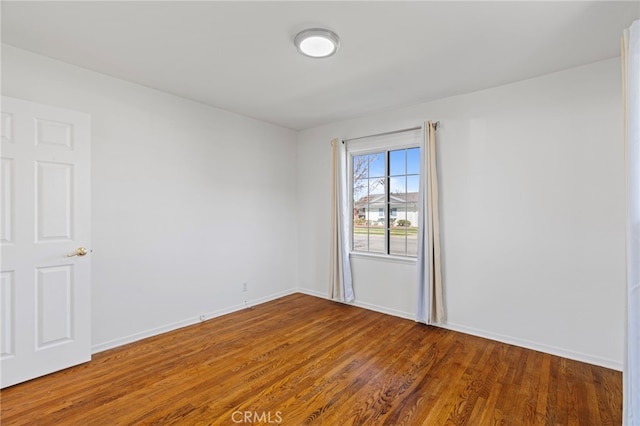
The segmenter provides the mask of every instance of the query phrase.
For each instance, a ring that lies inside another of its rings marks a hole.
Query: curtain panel
[[[332,198],[331,202],[332,220],[330,262],[330,295],[331,299],[343,302],[352,302],[354,298],[351,269],[349,254],[349,229],[349,219],[347,215],[348,206],[347,191],[347,160],[345,143],[334,138],[331,142],[333,155],[332,168]]]
[[[436,123],[429,121],[424,123],[423,130],[423,140],[421,144],[421,153],[419,203],[417,267],[418,271],[418,296],[417,321],[427,324],[442,323],[444,319],[443,288],[440,253],[439,201],[436,156]]]

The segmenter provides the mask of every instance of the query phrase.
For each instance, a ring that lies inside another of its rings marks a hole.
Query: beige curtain
[[[331,206],[332,218],[330,264],[330,295],[331,299],[343,302],[350,302],[354,300],[349,254],[348,229],[349,220],[347,214],[348,206],[347,195],[347,178],[346,149],[343,142],[334,138],[331,142],[333,154],[332,169],[332,197]]]
[[[423,125],[424,139],[421,148],[421,165],[418,236],[418,298],[417,321],[428,324],[443,323],[445,316],[443,298],[443,286],[441,266],[438,182],[437,178],[436,145],[436,123],[429,121]]]

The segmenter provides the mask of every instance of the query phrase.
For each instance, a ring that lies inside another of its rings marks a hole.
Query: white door
[[[90,320],[90,117],[86,114],[2,96],[1,105],[0,237],[0,387],[5,387],[91,360]],[[88,249],[86,255],[76,251],[81,247]]]

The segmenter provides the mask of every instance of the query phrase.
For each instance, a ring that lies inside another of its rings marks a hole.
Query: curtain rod
[[[342,140],[342,143],[353,141],[361,139],[379,136],[383,136],[395,134],[404,132],[417,130],[422,129],[422,126],[417,126],[415,127],[414,127],[402,129],[386,132],[381,133],[358,137]],[[435,130],[439,127],[440,123],[441,122],[437,121],[435,123]]]

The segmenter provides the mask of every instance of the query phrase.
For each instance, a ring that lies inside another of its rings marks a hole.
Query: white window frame
[[[354,205],[353,194],[353,157],[359,155],[373,154],[383,152],[385,152],[385,180],[389,175],[387,156],[389,151],[416,148],[422,148],[421,140],[424,131],[420,128],[402,131],[386,133],[376,136],[364,137],[345,141],[347,157],[348,204],[349,212],[349,226],[350,256],[373,259],[377,259],[402,263],[416,263],[417,257],[402,256],[385,253],[367,252],[353,250],[353,229],[354,225],[353,214]],[[385,231],[385,247],[388,247],[388,232]],[[385,181],[385,195],[388,190],[388,183]],[[425,172],[420,169],[420,177]],[[422,185],[419,185],[419,191],[423,190]],[[388,220],[386,213],[384,221]]]

